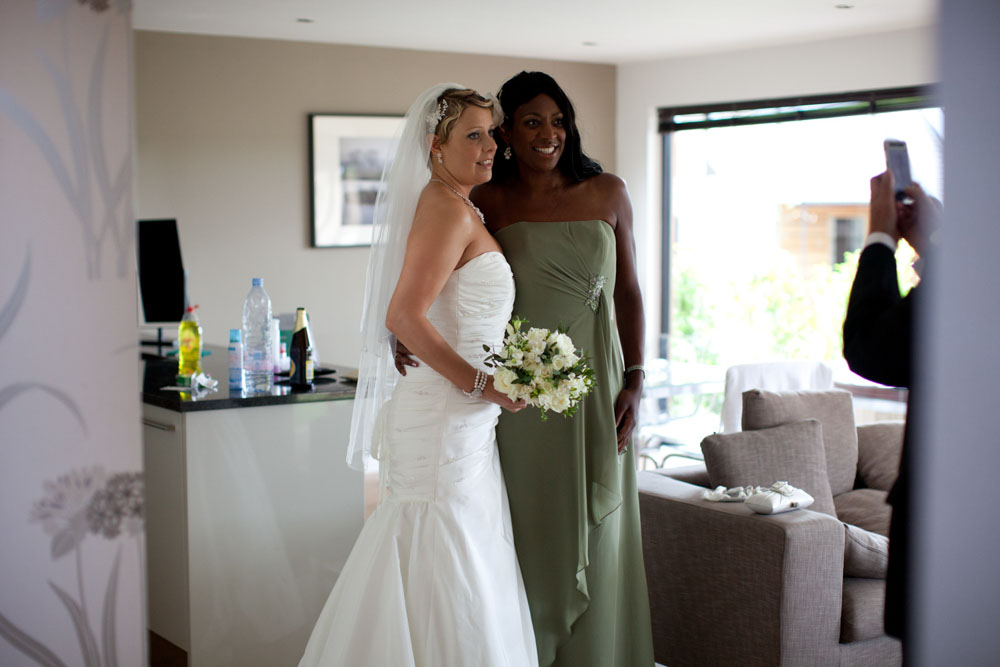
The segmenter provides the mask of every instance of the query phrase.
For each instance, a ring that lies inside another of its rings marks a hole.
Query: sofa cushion
[[[841,628],[840,643],[848,643],[876,638],[884,635],[885,580],[847,577],[844,580],[842,603]]]
[[[875,489],[857,489],[834,497],[833,501],[836,509],[836,515],[842,522],[854,525],[874,533],[888,537],[891,517],[891,506],[886,501],[888,492]]]
[[[755,389],[743,393],[743,430],[749,431],[776,426],[780,424],[807,419],[817,419],[822,425],[823,441],[830,487],[834,496],[854,488],[858,461],[858,445],[851,393],[841,390],[773,392]]]
[[[858,479],[865,487],[889,491],[897,479],[903,442],[904,422],[881,422],[863,425],[857,428],[858,438]]]
[[[885,536],[874,533],[853,525],[845,523],[844,576],[880,579],[885,579],[888,564],[889,539]]]
[[[776,481],[784,481],[811,494],[815,501],[809,509],[837,517],[828,478],[820,423],[815,419],[807,419],[765,429],[707,436],[701,445],[711,486],[769,486]]]

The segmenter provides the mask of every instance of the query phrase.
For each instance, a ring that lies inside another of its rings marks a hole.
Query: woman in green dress
[[[571,102],[552,78],[542,72],[522,72],[503,84],[499,96],[505,118],[496,139],[498,148],[491,181],[474,189],[471,196],[504,252],[514,276],[516,291],[513,313],[542,328],[565,326],[574,343],[587,353],[597,384],[571,419],[554,415],[542,422],[536,409],[501,415],[496,434],[510,506],[515,545],[529,603],[541,667],[651,667],[654,663],[631,437],[636,426],[644,376],[642,369],[644,321],[636,271],[631,207],[625,184],[583,154]],[[413,361],[403,355],[397,358],[398,369]]]
[[[541,666],[648,667],[654,663],[631,438],[637,422],[642,386],[644,319],[636,271],[631,207],[625,184],[583,154],[571,102],[552,77],[540,72],[522,72],[506,82],[498,93],[505,118],[501,128],[493,179],[473,191],[472,200],[482,209],[489,228],[503,248],[514,275],[516,294],[513,312],[535,326],[553,329],[563,324],[576,345],[587,351],[597,384],[573,418],[551,417],[543,423],[535,410],[501,416],[496,432],[510,504],[516,549],[527,592]]]

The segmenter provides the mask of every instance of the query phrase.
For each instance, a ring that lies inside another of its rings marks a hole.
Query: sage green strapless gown
[[[622,384],[623,370],[621,349],[613,315],[616,262],[614,230],[601,220],[548,223],[521,222],[502,228],[495,234],[513,271],[516,289],[513,314],[529,320],[529,325],[553,329],[564,324],[577,347],[584,349],[595,372],[596,385],[572,419],[553,414],[543,423],[537,409],[502,413],[496,432],[508,494],[516,549],[527,594],[541,667],[648,667],[654,664],[648,598],[642,552],[634,459],[631,449],[618,456],[613,404]]]

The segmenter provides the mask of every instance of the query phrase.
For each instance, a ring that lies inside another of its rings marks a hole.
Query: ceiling
[[[936,0],[676,0],[416,0],[133,0],[133,24],[136,29],[200,34],[236,36],[607,63],[614,63],[717,52],[927,26],[936,22]]]

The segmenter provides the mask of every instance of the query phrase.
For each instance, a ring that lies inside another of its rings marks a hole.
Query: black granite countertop
[[[185,391],[165,390],[164,387],[176,386],[177,357],[157,357],[160,351],[154,346],[142,348],[142,360],[140,364],[142,375],[142,399],[144,403],[180,412],[238,408],[349,399],[354,399],[356,383],[342,378],[343,374],[356,370],[342,367],[328,367],[324,369],[332,372],[318,375],[313,389],[301,390],[280,382],[285,379],[278,377],[269,394],[253,394],[242,391],[231,391],[228,384],[228,356],[226,348],[217,346],[208,346],[202,359],[202,372],[219,381],[216,390]]]

